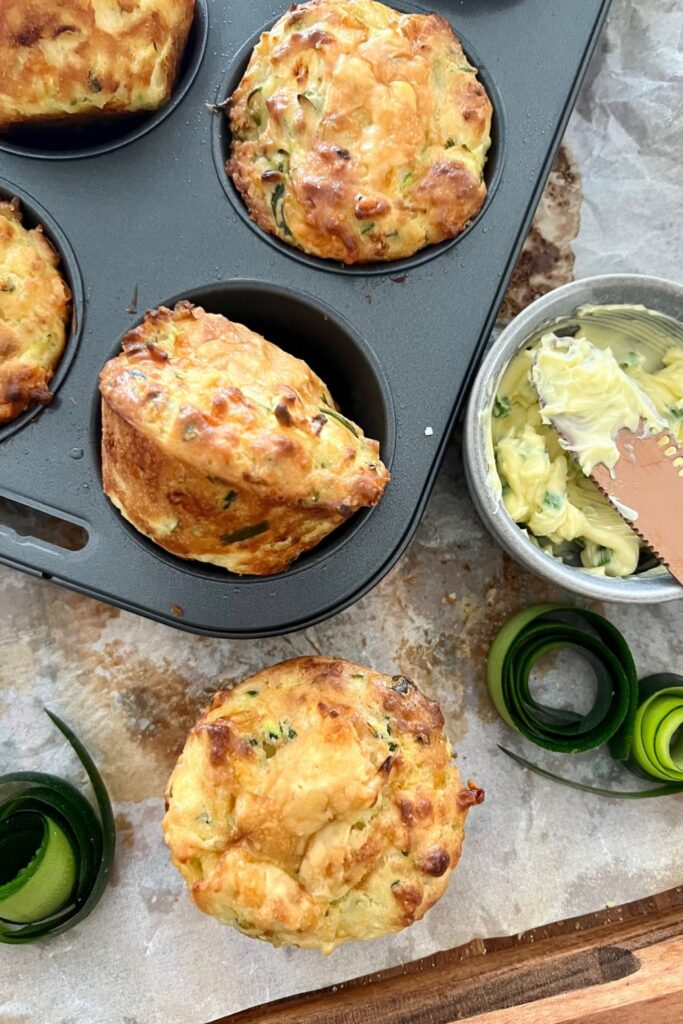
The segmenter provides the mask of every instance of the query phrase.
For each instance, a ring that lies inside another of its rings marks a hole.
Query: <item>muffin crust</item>
[[[18,0],[2,0],[0,14],[0,130],[24,124],[84,120],[158,108],[170,99],[193,18],[195,0]]]
[[[34,404],[47,404],[52,400],[49,385],[66,343],[70,306],[70,292],[58,268],[59,258],[40,226],[28,230],[23,225],[19,202],[15,199],[9,202],[0,202],[0,425],[9,422]]]
[[[173,861],[185,878],[194,901],[204,911],[252,936],[280,945],[290,944],[330,952],[337,944],[352,939],[368,939],[399,930],[420,919],[442,895],[460,856],[467,808],[483,799],[483,792],[472,783],[462,787],[437,703],[425,697],[405,676],[390,677],[341,659],[315,657],[294,659],[266,670],[219,694],[191,732],[167,787],[167,810],[163,825]]]
[[[408,257],[423,247],[456,236],[479,210],[487,193],[482,171],[490,142],[491,104],[449,23],[437,14],[403,14],[373,0],[313,0],[291,8],[257,44],[246,72],[228,105],[233,147],[227,167],[254,221],[263,229],[306,252],[350,264]]]
[[[106,363],[100,378],[103,427],[102,459],[104,491],[137,529],[169,551],[181,557],[212,563],[237,573],[264,575],[282,571],[298,556],[315,545],[360,508],[377,504],[390,477],[380,458],[379,445],[339,412],[327,387],[307,365],[245,327],[183,301],[173,311],[163,307],[147,314],[143,324],[125,337],[122,354]]]

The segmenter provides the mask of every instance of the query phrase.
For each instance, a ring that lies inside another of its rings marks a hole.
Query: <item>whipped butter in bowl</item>
[[[620,426],[667,429],[683,442],[683,286],[641,276],[614,275],[577,281],[535,301],[502,332],[483,362],[472,389],[465,432],[465,470],[474,502],[490,531],[507,551],[538,575],[584,596],[616,601],[653,602],[683,597],[683,591],[648,550],[628,524],[631,509],[616,510],[586,474],[598,463],[615,464],[614,437]],[[575,437],[573,454],[550,420]],[[580,420],[583,430],[577,440],[575,425]],[[545,401],[541,406],[537,385],[542,389]]]

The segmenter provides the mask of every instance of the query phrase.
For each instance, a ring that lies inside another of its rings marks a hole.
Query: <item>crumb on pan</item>
[[[342,941],[374,938],[401,929],[420,919],[444,892],[461,853],[464,823],[469,807],[482,801],[484,793],[472,783],[462,786],[438,706],[403,676],[391,677],[343,660],[308,656],[274,666],[219,694],[191,732],[168,785],[164,833],[174,864],[182,872],[195,903],[204,911],[252,936],[277,944],[316,948],[328,953]]]
[[[459,234],[481,207],[487,192],[482,174],[490,141],[492,104],[447,20],[435,14],[403,14],[373,0],[313,0],[292,8],[259,41],[227,111],[232,131],[232,150],[227,169],[243,197],[253,220],[262,228],[308,253],[349,263],[398,259]]]

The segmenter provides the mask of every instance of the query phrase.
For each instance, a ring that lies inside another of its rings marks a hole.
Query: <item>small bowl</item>
[[[655,277],[613,274],[588,278],[565,285],[536,300],[506,327],[487,353],[472,387],[465,422],[464,453],[465,472],[471,496],[480,515],[491,534],[510,555],[535,574],[569,591],[588,598],[610,602],[637,603],[656,603],[683,598],[683,589],[661,565],[626,578],[597,576],[583,569],[565,564],[545,553],[533,543],[525,529],[516,524],[507,512],[500,497],[491,486],[490,466],[492,453],[490,430],[491,408],[502,376],[514,355],[539,328],[559,318],[571,316],[581,305],[640,304],[678,319],[683,319],[683,285]]]

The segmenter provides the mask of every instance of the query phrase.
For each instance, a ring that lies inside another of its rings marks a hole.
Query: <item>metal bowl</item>
[[[506,327],[487,353],[472,387],[466,417],[464,445],[465,472],[472,498],[481,517],[492,535],[509,554],[535,574],[567,590],[585,597],[611,602],[638,603],[658,603],[683,597],[683,589],[663,567],[659,566],[626,578],[597,576],[583,569],[567,565],[545,553],[531,540],[526,530],[516,524],[507,512],[491,480],[492,445],[490,431],[491,408],[502,375],[515,354],[535,331],[558,318],[572,315],[583,304],[640,304],[682,320],[683,316],[683,285],[654,277],[613,274],[583,279],[561,287],[535,301]]]

